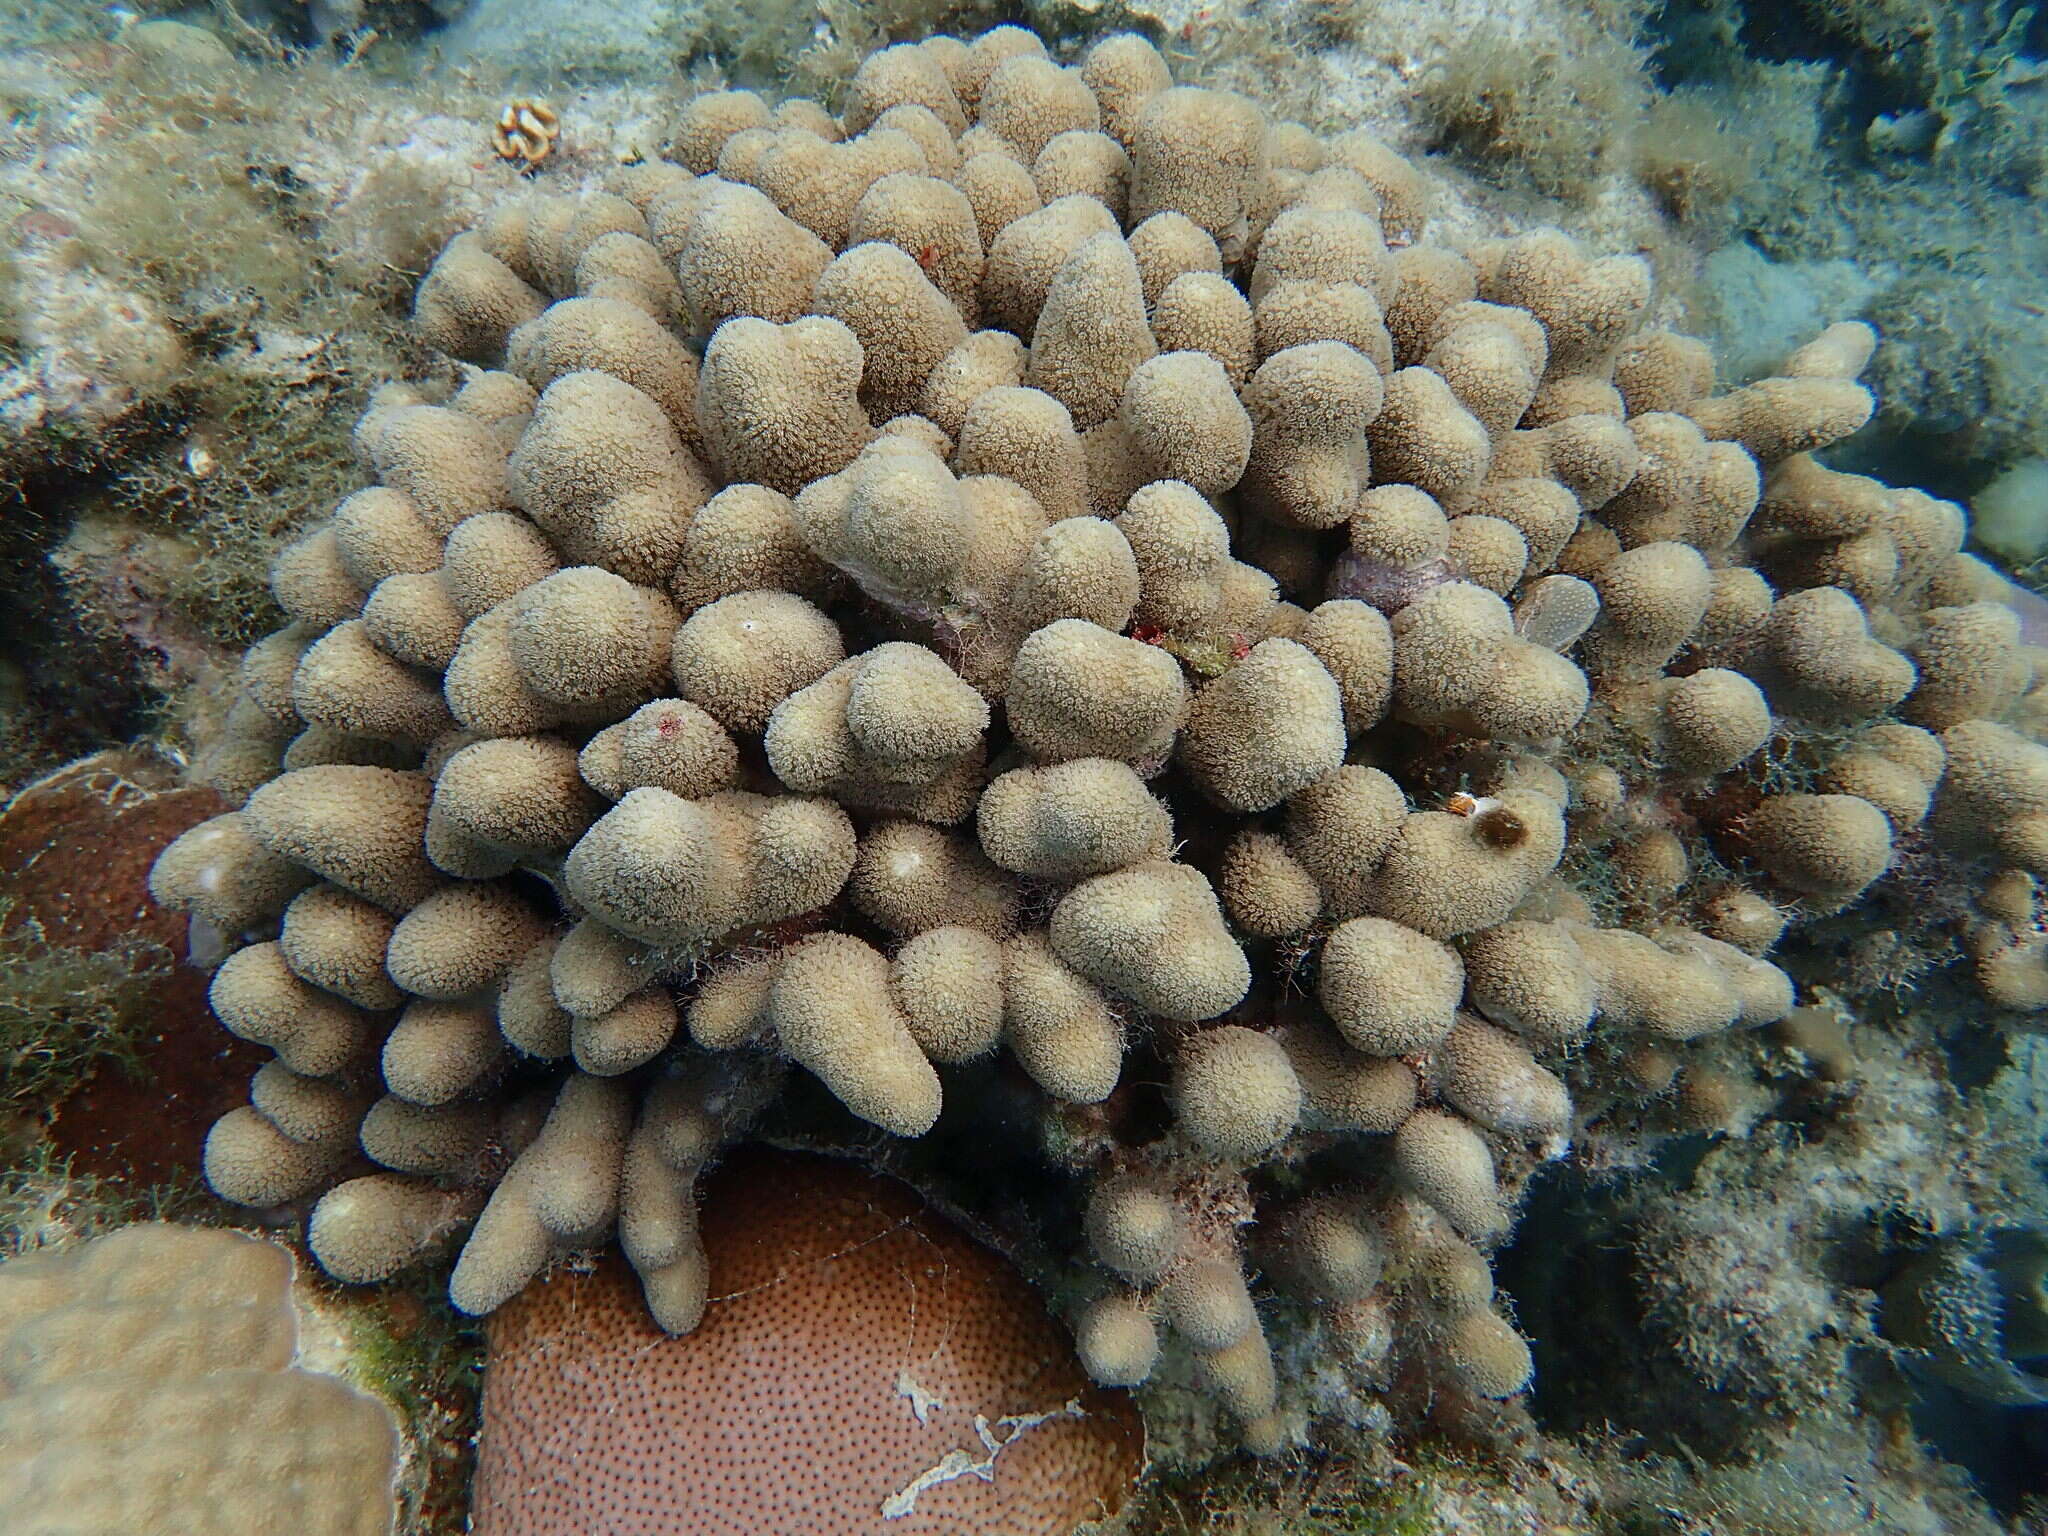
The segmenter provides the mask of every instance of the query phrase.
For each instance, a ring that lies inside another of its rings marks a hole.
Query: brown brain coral
[[[889,48],[861,70],[844,121],[722,93],[687,111],[670,161],[502,208],[448,247],[418,295],[421,335],[483,369],[446,405],[381,405],[357,434],[379,481],[278,557],[274,585],[293,624],[250,649],[230,730],[201,767],[238,808],[184,835],[156,863],[155,894],[247,942],[215,979],[222,1022],[279,1054],[208,1147],[216,1189],[265,1206],[313,1200],[314,1250],[336,1275],[374,1279],[433,1252],[475,1216],[451,1284],[473,1313],[504,1305],[560,1255],[618,1239],[662,1328],[686,1333],[708,1305],[697,1177],[795,1071],[869,1127],[910,1142],[986,1115],[1085,1185],[1136,1191],[1053,1244],[1095,1290],[1075,1304],[1083,1356],[1103,1383],[1193,1383],[1262,1452],[1303,1435],[1311,1404],[1275,1357],[1375,1308],[1377,1344],[1324,1361],[1363,1394],[1403,1379],[1467,1404],[1520,1391],[1529,1363],[1485,1276],[1526,1177],[1589,1117],[1669,1130],[1655,1085],[1792,1006],[1791,982],[1761,954],[1792,924],[1877,888],[1902,847],[2048,872],[2048,752],[2031,739],[2039,652],[1983,674],[2012,637],[1955,507],[1827,469],[1811,455],[1868,415],[1853,335],[1720,397],[1698,345],[1649,328],[1648,268],[1542,230],[1460,251],[1429,242],[1422,175],[1360,134],[1322,144],[1239,95],[1175,86],[1158,51],[1124,35],[1068,69],[1023,31]],[[1286,1199],[1336,1149],[1354,1177]],[[1815,760],[1812,786],[1781,783],[1786,742]],[[386,1171],[335,1184],[364,1151]],[[1292,1286],[1308,1311],[1253,1305]]]
[[[472,1529],[483,1536],[588,1530],[632,1536],[685,1529],[707,1535],[799,1530],[832,1536],[893,1532],[1065,1536],[1078,1522],[1115,1515],[1143,1462],[1143,1437],[1130,1404],[1089,1384],[1062,1350],[1059,1330],[1019,1275],[900,1185],[827,1159],[747,1152],[712,1176],[703,1233],[710,1299],[701,1324],[688,1338],[665,1337],[645,1315],[630,1272],[616,1259],[536,1285],[492,1317]],[[748,1368],[764,1347],[783,1363],[770,1373]],[[566,1349],[580,1362],[571,1385],[557,1362]]]

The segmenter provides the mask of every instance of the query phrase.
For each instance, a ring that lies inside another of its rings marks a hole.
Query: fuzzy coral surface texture
[[[249,649],[228,731],[198,768],[238,808],[185,833],[154,866],[154,893],[233,947],[211,984],[221,1023],[276,1053],[207,1144],[213,1189],[255,1208],[311,1200],[310,1247],[337,1279],[376,1282],[460,1242],[450,1294],[470,1314],[506,1305],[563,1253],[616,1239],[661,1330],[696,1328],[708,1297],[694,1186],[703,1167],[808,1074],[879,1137],[914,1139],[977,1116],[1071,1176],[1069,1229],[1040,1234],[1089,1374],[1105,1387],[1188,1382],[1212,1405],[1209,1429],[1274,1454],[1334,1418],[1488,1413],[1529,1386],[1531,1353],[1495,1295],[1487,1252],[1509,1234],[1523,1181],[1593,1114],[1633,1103],[1656,1135],[1717,1125],[1738,1112],[1715,1042],[1788,1014],[1794,986],[1766,956],[1788,928],[1841,910],[1901,864],[1981,860],[1980,981],[2003,1004],[2048,1001],[2032,881],[2048,871],[2048,751],[2036,742],[2042,669],[1954,505],[1826,468],[1813,455],[1869,419],[1867,326],[1788,338],[1775,376],[1718,394],[1707,347],[1652,324],[1649,267],[1542,230],[1456,249],[1431,243],[1426,181],[1367,134],[1321,138],[1235,94],[1177,85],[1151,43],[1116,34],[1065,67],[1027,32],[880,50],[855,75],[842,113],[726,90],[690,101],[666,150],[591,187],[508,202],[449,244],[417,290],[419,336],[470,366],[445,403],[388,390],[356,429],[370,482],[277,559],[272,586],[292,623]]]

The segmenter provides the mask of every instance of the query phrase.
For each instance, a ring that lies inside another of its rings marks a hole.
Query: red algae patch
[[[34,923],[42,944],[85,952],[160,946],[167,959],[185,955],[187,918],[154,905],[147,892],[147,874],[158,853],[178,835],[226,808],[213,789],[179,785],[170,767],[142,753],[116,750],[83,758],[22,789],[0,815],[0,896],[8,899],[4,928]],[[147,1023],[134,1049],[147,1075],[139,1079],[105,1063],[52,1111],[51,1140],[79,1171],[151,1184],[198,1167],[205,1136],[214,1119],[246,1099],[247,1080],[266,1054],[223,1031],[207,1009],[207,976],[193,967],[166,964],[151,978]]]
[[[1143,1466],[1143,1428],[1129,1397],[1088,1384],[1067,1338],[1021,1275],[899,1183],[830,1159],[747,1149],[710,1176],[702,1207],[712,1298],[696,1332],[670,1338],[652,1324],[632,1272],[614,1250],[585,1273],[563,1266],[492,1315],[472,1527],[475,1536],[718,1536],[801,1531],[808,1536],[997,1536],[1059,1536],[1117,1513]]]

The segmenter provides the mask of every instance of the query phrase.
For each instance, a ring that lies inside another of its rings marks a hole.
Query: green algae
[[[17,1110],[33,1111],[59,1101],[101,1066],[109,1065],[136,1077],[145,1072],[138,1052],[154,984],[171,969],[175,959],[160,945],[130,941],[100,952],[54,945],[34,917],[13,917],[11,899],[0,897],[0,1095]]]
[[[1648,87],[1639,53],[1625,35],[1590,23],[1550,35],[1530,35],[1496,22],[1474,27],[1424,80],[1416,102],[1423,122],[1437,133],[1439,146],[1459,154],[1499,181],[1525,183],[1550,196],[1588,196],[1598,178],[1617,163],[1648,104]]]
[[[139,1221],[172,1221],[210,1226],[228,1225],[225,1206],[206,1189],[196,1173],[141,1187],[79,1171],[46,1141],[25,1138],[19,1126],[9,1126],[0,1137],[0,1261],[20,1254],[67,1246]]]
[[[413,1449],[399,1479],[400,1528],[408,1536],[457,1536],[468,1527],[467,1492],[474,1464],[476,1420],[483,1365],[483,1338],[475,1321],[456,1312],[435,1278],[418,1277],[373,1291],[344,1291],[320,1281],[316,1271],[302,1263],[301,1283],[323,1284],[330,1304],[326,1310],[341,1329],[345,1347],[345,1375],[359,1387],[381,1398],[396,1414],[405,1443]]]

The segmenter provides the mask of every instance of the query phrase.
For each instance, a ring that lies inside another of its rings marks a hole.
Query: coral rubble
[[[1064,67],[1025,31],[882,49],[855,74],[844,113],[716,91],[684,107],[666,150],[584,187],[507,201],[449,243],[416,293],[418,336],[467,365],[452,398],[388,389],[355,428],[369,484],[276,557],[271,586],[290,623],[248,649],[233,711],[198,772],[239,808],[186,833],[155,864],[157,898],[244,942],[214,973],[212,1003],[226,1028],[277,1053],[208,1141],[213,1188],[257,1208],[312,1200],[310,1247],[336,1278],[378,1281],[463,1239],[450,1293],[479,1315],[508,1304],[560,1253],[617,1238],[662,1329],[689,1332],[708,1296],[695,1183],[719,1150],[818,1085],[888,1138],[944,1137],[961,1115],[1035,1137],[1075,1193],[1043,1247],[1095,1379],[1180,1394],[1203,1440],[1219,1405],[1249,1448],[1276,1453],[1322,1418],[1370,1429],[1396,1416],[1501,1425],[1533,1368],[1489,1269],[1529,1175],[1597,1116],[1644,1141],[1741,1121],[1724,1043],[1793,1010],[1794,984],[1766,952],[1875,889],[1974,861],[2011,900],[1966,918],[1987,992],[2005,1003],[2048,998],[2031,884],[2048,870],[2048,750],[2034,740],[2040,668],[1954,505],[1827,468],[1813,456],[1869,419],[1867,326],[1790,338],[1776,374],[1721,393],[1705,346],[1652,323],[1650,268],[1545,230],[1454,246],[1430,242],[1427,182],[1376,138],[1272,122],[1245,96],[1177,84],[1150,43],[1113,35]]]

